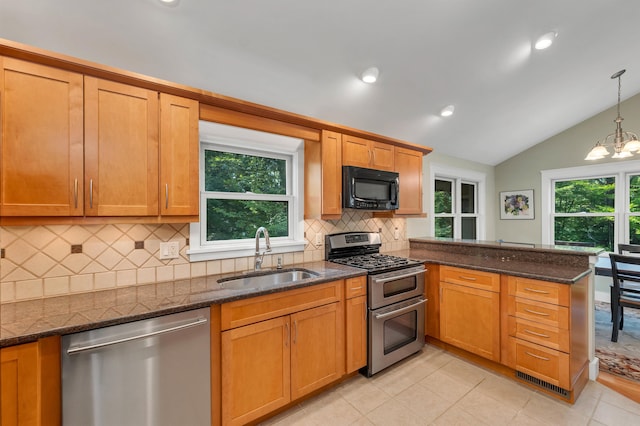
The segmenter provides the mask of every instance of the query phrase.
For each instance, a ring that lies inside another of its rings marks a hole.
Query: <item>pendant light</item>
[[[621,125],[623,119],[620,114],[621,76],[626,72],[625,68],[613,74],[610,79],[618,79],[617,117],[614,121],[616,128],[614,133],[608,135],[602,140],[597,141],[595,145],[584,160],[596,160],[604,158],[610,154],[606,147],[612,147],[614,152],[611,158],[625,158],[633,156],[633,152],[640,150],[640,141],[638,141],[638,137],[635,133],[623,131]]]

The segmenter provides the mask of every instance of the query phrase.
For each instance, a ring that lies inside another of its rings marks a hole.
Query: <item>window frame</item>
[[[615,177],[614,224],[614,248],[621,243],[627,243],[629,239],[629,217],[636,214],[630,213],[629,208],[630,187],[629,180],[631,175],[640,175],[640,160],[619,162],[610,162],[599,164],[541,171],[541,205],[542,217],[541,224],[542,236],[541,240],[542,244],[554,245],[554,238],[555,196],[555,180],[574,180],[607,177]],[[611,216],[607,213],[595,213],[588,216]],[[561,216],[568,216],[568,213]]]
[[[272,253],[284,253],[304,250],[306,244],[304,237],[304,141],[301,139],[221,124],[201,121],[200,125],[199,168],[199,184],[200,220],[190,224],[190,247],[187,253],[191,261],[215,260],[251,256],[255,255],[255,238],[238,240],[206,241],[206,200],[213,194],[219,199],[249,199],[283,201],[289,202],[288,225],[288,237],[270,237]],[[248,194],[244,193],[236,195],[232,193],[208,191],[204,191],[204,151],[211,149],[235,153],[262,156],[287,160],[287,195],[269,194]]]
[[[485,193],[486,183],[486,175],[480,172],[476,172],[458,168],[435,164],[431,164],[430,171],[429,194],[433,194],[433,189],[435,184],[435,180],[447,180],[453,182],[453,213],[448,213],[438,214],[438,217],[454,217],[454,230],[453,239],[460,239],[462,234],[462,217],[476,217],[476,240],[484,240],[486,237],[485,211],[486,201]],[[465,213],[461,213],[461,197],[457,194],[462,194],[461,187],[462,183],[467,184],[474,184],[476,189],[475,206],[476,214]],[[431,236],[435,236],[435,204],[433,195],[431,195],[429,208],[430,214],[430,230]]]

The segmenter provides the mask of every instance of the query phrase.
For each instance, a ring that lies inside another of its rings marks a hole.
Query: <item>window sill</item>
[[[254,256],[255,254],[255,243],[235,245],[195,247],[187,250],[190,262],[194,262]],[[275,241],[271,240],[271,254],[286,253],[300,251],[304,251],[307,241],[289,240]],[[261,254],[264,250],[264,240],[261,239],[260,246]]]

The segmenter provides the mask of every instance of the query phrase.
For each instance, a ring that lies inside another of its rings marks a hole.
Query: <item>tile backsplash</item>
[[[221,273],[246,271],[252,268],[254,257],[247,257],[201,262],[190,262],[187,254],[189,233],[189,224],[115,224],[111,225],[66,225],[7,227],[0,227],[0,245],[3,255],[0,259],[0,303],[32,299],[161,281],[168,281]],[[382,253],[409,248],[404,219],[373,218],[370,212],[349,211],[343,214],[340,221],[305,220],[305,238],[308,244],[303,252],[297,252],[265,256],[264,267],[276,266],[277,257],[281,257],[285,266],[302,262],[322,260],[324,256],[324,245],[316,246],[316,235],[350,231],[382,232]],[[177,241],[180,247],[180,255],[178,259],[159,260],[160,242]],[[394,238],[396,228],[399,235],[398,240]]]

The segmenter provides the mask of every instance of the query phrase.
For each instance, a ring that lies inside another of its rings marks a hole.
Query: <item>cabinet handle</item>
[[[93,208],[93,181],[94,180],[90,179],[90,208]]]
[[[353,290],[357,290],[362,289],[362,286],[357,286],[359,287],[351,287],[352,292]]]
[[[74,183],[74,208],[77,208],[78,206],[78,180],[79,179],[75,178]]]
[[[528,309],[525,309],[525,311],[536,315],[545,316],[549,316],[550,314],[542,312],[532,310]]]
[[[294,321],[293,334],[293,344],[296,344],[297,338],[297,320]]]
[[[529,352],[527,351],[525,351],[525,355],[526,354],[532,357],[542,360],[546,361],[550,361],[550,359],[545,357],[540,356]]]
[[[476,281],[477,279],[476,277],[460,276],[458,277],[461,279],[471,281]]]
[[[526,291],[542,294],[550,294],[550,292],[548,291],[540,290],[529,288],[525,288]]]
[[[286,335],[285,342],[285,347],[287,347],[290,339],[289,327],[289,323],[287,321],[285,324]]]
[[[168,209],[168,194],[169,190],[168,188],[168,184],[169,183],[165,184],[165,209]]]
[[[523,332],[536,336],[545,338],[549,338],[550,336],[540,333],[535,332],[527,329],[524,329]]]

